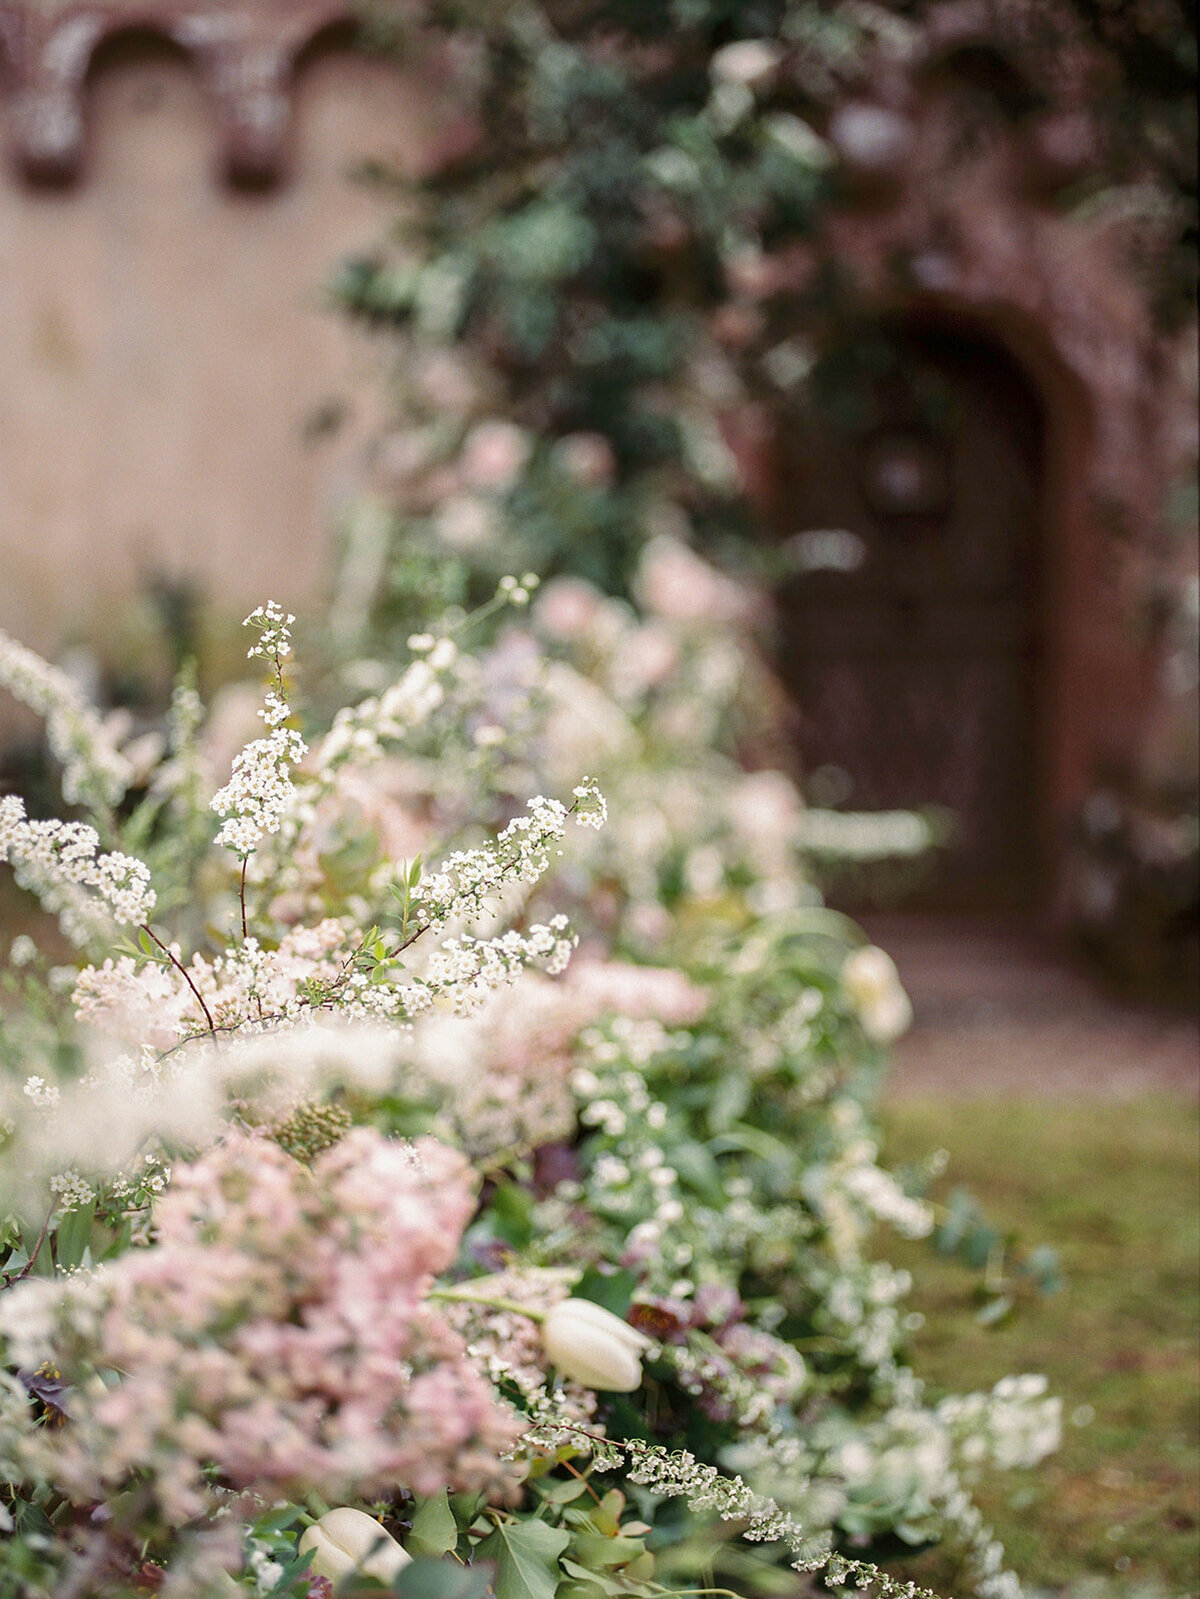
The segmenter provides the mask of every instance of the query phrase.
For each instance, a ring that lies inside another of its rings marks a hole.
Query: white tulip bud
[[[872,1041],[883,1044],[891,1043],[906,1031],[912,1020],[912,1005],[900,981],[896,965],[885,951],[874,946],[866,946],[851,953],[843,964],[840,975],[843,988],[857,1011],[864,1031]]]
[[[591,1301],[570,1298],[553,1306],[542,1321],[541,1334],[545,1353],[563,1375],[598,1391],[632,1392],[640,1386],[642,1380],[641,1357],[652,1341],[616,1315]]]
[[[393,1537],[371,1515],[351,1507],[341,1507],[329,1511],[305,1531],[299,1542],[299,1553],[314,1552],[310,1568],[314,1575],[326,1577],[335,1584],[354,1573],[373,1577],[387,1584],[410,1562],[410,1557]]]

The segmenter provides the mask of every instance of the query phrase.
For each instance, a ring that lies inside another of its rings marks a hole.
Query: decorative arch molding
[[[286,174],[293,85],[297,63],[320,38],[351,33],[358,21],[352,0],[252,0],[223,4],[207,0],[79,0],[55,7],[29,0],[0,0],[0,50],[11,159],[30,181],[63,185],[78,179],[86,156],[86,99],[89,74],[99,49],[124,35],[154,36],[185,52],[207,93],[219,132],[221,166],[230,182],[251,186],[275,183]]]

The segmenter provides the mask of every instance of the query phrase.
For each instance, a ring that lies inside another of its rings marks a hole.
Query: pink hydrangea
[[[273,1497],[315,1490],[335,1504],[408,1490],[418,1494],[500,1486],[508,1474],[500,1458],[520,1434],[519,1420],[496,1400],[491,1386],[466,1357],[462,1340],[426,1296],[434,1275],[450,1265],[475,1204],[470,1169],[464,1157],[431,1139],[407,1145],[358,1128],[307,1168],[264,1139],[234,1134],[177,1175],[157,1209],[157,1242],[120,1258],[85,1289],[88,1315],[64,1315],[67,1330],[54,1358],[76,1387],[67,1426],[36,1440],[42,1463],[79,1500],[103,1498],[137,1474],[147,1482],[162,1516],[173,1525],[199,1516],[207,1506],[206,1467],[224,1483]],[[107,1387],[84,1380],[98,1371]]]

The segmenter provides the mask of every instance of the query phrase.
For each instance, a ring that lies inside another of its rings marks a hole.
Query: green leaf
[[[303,1513],[299,1505],[289,1504],[272,1510],[255,1519],[252,1525],[255,1536],[265,1539],[270,1539],[287,1530],[292,1529]]]
[[[717,1081],[707,1108],[707,1120],[709,1129],[713,1134],[727,1131],[744,1114],[750,1102],[751,1086],[748,1078],[732,1070]]]
[[[724,1198],[719,1167],[708,1149],[696,1142],[689,1141],[679,1144],[672,1152],[671,1161],[683,1182],[710,1203],[723,1204]]]
[[[522,1248],[530,1243],[533,1233],[532,1222],[533,1196],[526,1190],[513,1183],[504,1182],[497,1185],[491,1198],[490,1205],[494,1228],[499,1237],[516,1248]]]
[[[594,1581],[596,1571],[626,1564],[644,1552],[645,1546],[643,1540],[596,1534],[579,1533],[575,1536],[573,1548],[574,1555],[587,1569]]]
[[[495,1599],[553,1599],[559,1580],[559,1558],[570,1542],[570,1533],[537,1520],[498,1522],[494,1532],[478,1547],[481,1558],[496,1560]]]
[[[568,1504],[581,1497],[586,1491],[588,1484],[582,1477],[563,1480],[555,1479],[536,1484],[536,1490],[545,1503],[557,1506]]]
[[[623,1580],[601,1573],[592,1571],[568,1559],[563,1562],[564,1570],[582,1584],[586,1584],[593,1594],[602,1593],[613,1595],[620,1595],[628,1592],[627,1586]]]
[[[447,1492],[444,1488],[437,1494],[423,1501],[418,1507],[412,1521],[411,1530],[404,1542],[407,1550],[412,1555],[441,1556],[455,1549],[458,1538],[458,1525],[449,1504]]]
[[[96,1209],[96,1201],[92,1200],[89,1204],[70,1212],[59,1225],[56,1236],[55,1256],[58,1268],[69,1269],[79,1266],[89,1245]]]
[[[573,1296],[593,1302],[623,1318],[628,1309],[639,1278],[636,1273],[628,1269],[606,1270],[593,1266],[586,1271],[573,1290]]]
[[[492,1572],[490,1567],[464,1566],[454,1561],[420,1556],[412,1561],[394,1580],[390,1590],[396,1599],[481,1599],[488,1593]]]

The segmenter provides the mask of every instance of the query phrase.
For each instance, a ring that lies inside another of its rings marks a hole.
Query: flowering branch
[[[163,954],[172,967],[178,971],[193,994],[205,1018],[209,1033],[215,1035],[216,1027],[211,1013],[199,988],[188,971],[169,946],[159,939],[148,924],[142,924],[140,930],[144,932]]]
[[[860,1588],[875,1583],[878,1599],[939,1599],[931,1590],[894,1579],[872,1563],[853,1560],[831,1550],[823,1537],[808,1533],[772,1499],[754,1492],[739,1475],[725,1476],[717,1468],[697,1460],[688,1450],[671,1451],[635,1438],[619,1440],[599,1436],[583,1427],[547,1413],[527,1437],[533,1443],[550,1441],[550,1434],[578,1441],[591,1453],[600,1471],[626,1464],[629,1480],[667,1498],[685,1498],[691,1510],[715,1512],[722,1520],[745,1521],[741,1536],[756,1542],[783,1542],[793,1557],[793,1569],[805,1573],[825,1570],[828,1579],[840,1586],[852,1578]]]
[[[63,767],[62,788],[68,804],[82,803],[106,820],[129,786],[131,771],[95,710],[86,702],[75,683],[66,674],[0,631],[0,685],[45,719],[50,751]]]
[[[148,919],[156,903],[148,867],[140,859],[118,852],[101,852],[98,832],[87,824],[57,820],[30,820],[18,795],[0,796],[0,862],[11,861],[18,884],[37,894],[42,903],[62,920],[66,932],[78,942],[86,942],[93,930],[87,923],[88,901],[74,892],[80,888],[93,890],[109,917],[119,923],[139,924]]]
[[[290,772],[308,750],[298,731],[286,725],[291,715],[283,672],[283,659],[291,652],[290,627],[295,619],[272,601],[250,613],[243,625],[257,629],[260,637],[247,653],[248,659],[263,659],[272,665],[274,680],[266,693],[264,706],[258,713],[269,730],[266,737],[251,741],[236,756],[230,781],[212,798],[211,809],[223,818],[216,841],[242,857],[244,879],[245,860],[267,834],[278,832],[282,817],[291,804],[295,791]]]

